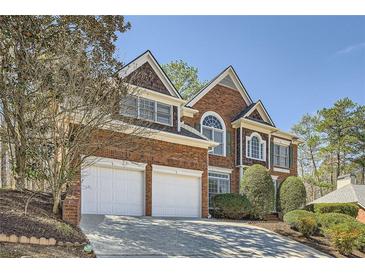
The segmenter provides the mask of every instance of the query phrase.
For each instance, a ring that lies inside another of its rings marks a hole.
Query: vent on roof
[[[228,74],[227,76],[223,78],[220,82],[220,84],[224,85],[233,89],[238,90],[238,89],[234,83],[232,79]]]

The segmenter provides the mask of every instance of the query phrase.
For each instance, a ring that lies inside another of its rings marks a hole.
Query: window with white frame
[[[225,193],[229,193],[230,191],[230,175],[225,173],[215,172],[209,172],[208,176],[209,180],[209,186],[208,190],[209,196],[209,205],[210,209],[213,206],[212,201],[213,197],[218,194]]]
[[[137,96],[129,95],[124,98],[121,103],[121,111],[120,109],[121,114],[128,116],[142,119],[167,125],[172,125],[172,106],[167,104],[161,103],[156,101],[138,97]]]
[[[261,136],[257,133],[252,133],[251,136],[246,136],[246,157],[249,158],[257,160],[265,161],[266,159],[266,141],[262,140]]]
[[[274,144],[273,151],[273,162],[274,166],[276,166],[285,168],[289,168],[289,146],[280,145],[278,144]]]
[[[219,143],[219,145],[210,150],[210,153],[217,155],[225,155],[225,127],[223,122],[214,115],[213,114],[209,114],[202,119],[202,134],[209,139]]]

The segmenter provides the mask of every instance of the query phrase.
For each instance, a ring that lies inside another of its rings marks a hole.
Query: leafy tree
[[[353,135],[355,139],[353,145],[354,162],[359,166],[361,167],[362,171],[362,183],[365,184],[365,106],[361,105],[356,110],[354,116],[354,126],[352,130],[352,135]]]
[[[161,66],[170,79],[176,88],[180,93],[184,99],[188,99],[195,95],[198,91],[206,85],[207,81],[200,81],[198,75],[198,69],[192,66],[190,66],[185,62],[181,60],[177,60]]]
[[[297,124],[292,127],[292,132],[298,136],[304,142],[298,146],[298,160],[299,166],[301,170],[301,175],[306,185],[308,186],[311,199],[309,200],[314,200],[316,197],[316,192],[323,190],[320,188],[321,180],[319,172],[319,168],[321,161],[320,149],[323,143],[321,133],[316,130],[318,124],[320,119],[318,115],[305,114]]]
[[[81,167],[91,164],[90,157],[106,147],[116,145],[128,147],[134,142],[135,135],[144,134],[123,123],[115,123],[114,115],[121,102],[130,90],[127,84],[116,74],[123,64],[115,58],[115,48],[116,32],[126,32],[131,26],[124,21],[123,16],[2,16],[0,20],[0,93],[1,115],[5,122],[1,129],[1,139],[8,142],[18,188],[24,188],[27,180],[46,182],[47,188],[52,192],[54,202],[53,209],[54,213],[58,212],[62,192],[72,184]],[[131,134],[120,138],[117,131],[131,130]]]
[[[322,149],[322,152],[332,154],[334,154],[336,170],[335,169],[336,178],[343,172],[345,164],[350,159],[353,148],[352,146],[355,140],[354,136],[351,134],[355,125],[354,122],[354,114],[356,110],[357,104],[356,104],[348,98],[338,100],[332,108],[325,108],[320,111],[319,110],[320,120],[317,127],[318,131],[323,132],[324,135],[325,145]]]

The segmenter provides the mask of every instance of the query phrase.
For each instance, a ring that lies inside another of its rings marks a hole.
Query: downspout
[[[243,176],[243,167],[242,163],[243,155],[242,156],[243,152],[243,145],[242,147],[243,142],[242,137],[243,137],[242,128],[242,121],[240,124],[240,155],[239,172],[239,186],[237,187],[240,188],[240,187]],[[240,191],[240,189],[239,189],[239,193]]]

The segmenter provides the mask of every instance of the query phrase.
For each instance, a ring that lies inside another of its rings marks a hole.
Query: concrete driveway
[[[107,215],[83,215],[81,221],[81,228],[91,242],[97,257],[328,257],[328,256],[307,246],[269,231],[243,223],[235,222],[223,222],[214,220],[202,219],[162,219],[147,217],[131,217]]]

